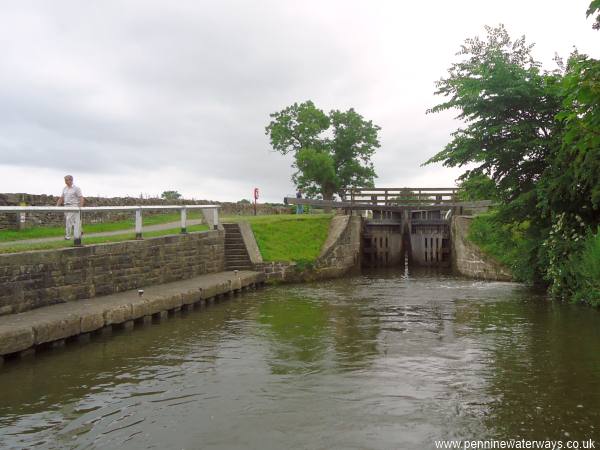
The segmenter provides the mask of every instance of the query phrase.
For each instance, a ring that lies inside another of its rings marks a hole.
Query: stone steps
[[[223,224],[225,231],[225,264],[226,270],[253,270],[253,265],[249,257],[244,241],[237,223],[232,223],[230,224]]]

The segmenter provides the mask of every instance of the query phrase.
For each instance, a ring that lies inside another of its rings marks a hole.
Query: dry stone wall
[[[48,305],[115,293],[132,289],[186,279],[199,275],[224,271],[224,232],[219,230],[182,235],[166,236],[142,240],[83,247],[0,255],[0,314],[16,313]]]
[[[248,203],[218,202],[207,200],[166,200],[159,198],[116,197],[112,198],[96,197],[86,197],[86,206],[126,206],[151,205],[216,204],[221,206],[219,214],[228,216],[235,215],[254,215],[253,205]],[[17,213],[0,213],[0,230],[12,230],[32,226],[60,226],[64,224],[64,217],[62,213],[43,212],[32,214],[28,213],[23,222]],[[29,206],[55,206],[59,197],[48,195],[36,195],[20,193],[5,193],[0,195],[0,206],[18,206],[22,204]],[[85,212],[83,218],[83,223],[103,223],[134,218],[132,212]],[[264,204],[257,204],[257,211],[258,215],[288,213],[289,209],[284,206],[275,206]],[[144,216],[160,214],[160,211],[144,211]]]

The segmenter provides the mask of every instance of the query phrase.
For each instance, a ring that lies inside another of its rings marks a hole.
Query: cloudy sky
[[[463,39],[484,33],[483,26],[504,23],[513,37],[525,34],[530,42],[536,42],[535,55],[550,69],[555,51],[566,58],[574,46],[596,58],[600,57],[600,32],[594,32],[584,15],[590,0],[433,0],[428,2],[324,0],[229,1],[75,0],[1,0],[0,13],[0,192],[59,193],[64,173],[72,173],[85,195],[151,195],[174,189],[193,199],[234,200],[250,197],[253,187],[260,187],[263,201],[280,201],[284,195],[293,193],[291,159],[272,152],[264,129],[272,112],[311,98],[323,110],[353,108],[381,127],[381,147],[374,159],[379,186],[451,186],[459,172],[439,167],[419,165],[442,148],[457,125],[452,114],[425,115],[425,110],[435,104],[434,82],[444,75]]]

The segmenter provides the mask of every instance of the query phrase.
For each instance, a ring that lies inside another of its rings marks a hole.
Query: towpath
[[[57,236],[59,237],[53,237],[30,239],[17,240],[0,242],[0,247],[9,247],[18,244],[32,244],[49,242],[60,241],[64,240],[64,237]],[[143,232],[160,231],[178,228],[181,224],[180,220],[175,222],[170,222],[161,224],[145,226],[143,228]],[[134,228],[127,228],[129,229],[124,229],[106,232],[92,233],[85,233],[83,238],[90,237],[99,237],[123,235],[135,232]],[[197,225],[203,223],[202,219],[187,220],[187,226]]]
[[[214,301],[224,295],[232,295],[237,294],[248,288],[263,284],[265,279],[264,274],[260,272],[236,270],[207,274],[184,280],[158,285],[144,286],[144,291],[131,290],[103,296],[51,305],[16,314],[0,316],[0,366],[3,361],[3,355],[26,351],[41,345],[51,343],[63,345],[65,339],[99,330],[105,330],[114,326],[134,327],[134,321],[139,321],[140,325],[150,323],[153,316],[158,319],[167,317],[167,312],[176,312],[182,309],[190,310],[196,305],[201,306]]]

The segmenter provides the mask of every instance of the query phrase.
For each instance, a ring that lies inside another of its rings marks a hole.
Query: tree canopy
[[[177,200],[181,198],[182,196],[179,192],[174,190],[169,190],[171,191],[165,191],[161,194],[161,198],[167,200]]]
[[[430,113],[455,108],[459,110],[458,118],[462,119],[467,126],[452,133],[452,140],[443,150],[430,159],[426,163],[442,162],[449,167],[475,164],[475,168],[465,173],[463,179],[473,175],[486,175],[492,178],[499,188],[499,196],[506,200],[513,200],[525,193],[529,193],[546,168],[549,153],[560,144],[554,117],[560,110],[560,99],[554,90],[558,77],[554,74],[540,72],[540,65],[531,55],[532,45],[526,43],[525,36],[513,41],[502,25],[496,28],[486,27],[487,41],[479,38],[467,39],[458,54],[461,60],[450,67],[449,76],[438,81],[436,94],[446,96],[448,100],[430,109]]]
[[[472,165],[461,177],[461,196],[468,199],[494,195],[501,202],[495,214],[496,226],[504,230],[519,230],[517,234],[526,240],[529,251],[521,253],[526,265],[534,268],[531,281],[546,280],[552,294],[565,298],[586,297],[589,303],[600,302],[600,287],[591,288],[589,281],[576,272],[574,263],[585,251],[596,256],[600,242],[600,61],[574,51],[565,64],[557,57],[557,69],[545,72],[531,54],[533,45],[527,44],[524,36],[513,41],[502,25],[496,28],[486,27],[487,37],[467,39],[458,54],[460,60],[449,67],[448,76],[438,81],[436,93],[447,99],[427,112],[457,109],[464,126],[453,132],[451,142],[424,164],[440,162],[449,167]],[[600,0],[590,2],[587,15],[595,17],[594,29],[600,29]]]
[[[292,181],[309,196],[321,195],[325,199],[331,199],[335,193],[339,194],[351,187],[372,186],[376,176],[371,157],[380,146],[378,135],[380,127],[365,119],[352,108],[346,111],[332,110],[327,114],[316,107],[311,100],[300,104],[296,103],[270,115],[272,119],[265,129],[265,133],[269,136],[272,149],[283,154],[293,154],[294,160],[293,167],[298,170],[292,175]]]

